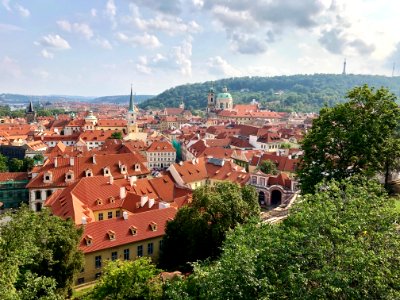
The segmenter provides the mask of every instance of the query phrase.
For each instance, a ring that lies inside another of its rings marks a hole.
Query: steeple
[[[133,96],[132,85],[131,86],[131,91],[129,105],[129,110],[127,111],[132,112],[134,111],[134,106],[135,108],[134,104],[134,100]]]
[[[32,101],[30,101],[27,111],[27,112],[31,113],[35,111],[34,110],[33,106]]]

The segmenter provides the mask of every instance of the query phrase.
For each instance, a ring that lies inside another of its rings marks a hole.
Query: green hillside
[[[214,82],[208,81],[208,82],[183,85],[168,89],[155,97],[141,103],[140,107],[147,108],[177,107],[183,99],[187,109],[201,109],[205,108],[207,101],[207,92],[213,84],[215,92],[220,92],[225,85],[233,97],[235,103],[247,103],[254,99],[261,103],[263,107],[273,110],[280,111],[289,111],[318,112],[321,107],[325,105],[331,106],[336,103],[344,101],[344,97],[347,91],[355,86],[360,85],[367,84],[374,87],[379,87],[383,86],[388,88],[399,97],[400,93],[400,77],[389,77],[373,75],[346,75],[316,74],[312,75],[299,75],[267,77],[246,77],[222,79]]]

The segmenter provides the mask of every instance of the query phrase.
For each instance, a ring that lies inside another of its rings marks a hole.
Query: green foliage
[[[341,179],[355,174],[362,173],[373,176],[378,172],[385,172],[387,182],[391,170],[398,168],[398,158],[400,154],[399,144],[400,140],[397,136],[397,130],[400,119],[400,109],[395,101],[396,97],[386,89],[382,88],[375,90],[365,86],[355,88],[348,93],[347,97],[349,101],[331,108],[322,109],[318,118],[314,120],[312,128],[305,137],[302,143],[304,154],[298,173],[303,193],[312,193],[316,184],[324,179]]]
[[[259,218],[260,209],[258,204],[256,191],[250,186],[241,187],[233,183],[227,182],[219,183],[214,186],[205,186],[195,190],[191,206],[180,209],[173,221],[168,222],[166,230],[166,234],[163,240],[163,246],[160,257],[160,267],[171,270],[179,269],[188,271],[191,267],[187,263],[209,258],[214,260],[220,253],[220,248],[227,232],[232,229],[238,224],[242,224],[253,218]]]
[[[157,276],[160,271],[151,262],[151,258],[139,258],[133,261],[120,261],[120,260],[108,262],[103,271],[103,274],[98,282],[90,293],[86,295],[86,299],[161,299],[162,295],[162,284],[161,279]]]
[[[277,175],[278,173],[277,167],[275,163],[270,160],[265,160],[261,162],[258,168],[260,170],[264,173],[267,174]]]
[[[167,287],[166,296],[181,295],[174,299],[400,299],[400,238],[397,227],[400,215],[394,209],[393,200],[389,199],[379,184],[363,178],[354,179],[319,185],[319,193],[314,195],[306,195],[301,203],[295,205],[288,218],[279,225],[259,224],[253,223],[237,227],[234,231],[229,233],[223,247],[223,251],[219,260],[211,264],[195,265],[194,273],[184,282],[173,282]]]
[[[183,97],[186,108],[199,109],[205,109],[207,102],[207,95],[210,88],[213,84],[216,93],[220,92],[224,86],[227,86],[229,91],[232,95],[235,103],[248,103],[255,99],[260,102],[263,107],[277,111],[284,111],[317,112],[325,105],[330,107],[338,103],[344,102],[344,97],[347,91],[355,86],[366,84],[376,87],[386,86],[392,91],[397,93],[400,89],[400,83],[398,78],[394,78],[381,76],[357,75],[351,75],[315,74],[313,75],[301,75],[266,77],[238,77],[219,80],[213,82],[209,82],[181,85],[167,90],[155,97],[141,103],[139,107],[148,108],[177,107]]]
[[[81,233],[71,221],[66,221],[49,214],[46,210],[36,213],[25,207],[23,207],[14,214],[3,215],[0,220],[0,271],[0,299],[63,299],[71,294],[74,275],[83,268],[83,255],[78,249]]]
[[[8,166],[9,172],[19,172],[23,170],[24,166],[24,161],[16,158],[13,158],[9,161]]]
[[[110,139],[118,139],[122,140],[123,138],[122,132],[118,131],[116,131],[112,133],[110,137]]]
[[[44,162],[44,158],[43,154],[35,154],[33,157],[34,163],[37,164],[42,164]]]
[[[0,172],[7,172],[8,168],[8,160],[6,156],[0,154]]]

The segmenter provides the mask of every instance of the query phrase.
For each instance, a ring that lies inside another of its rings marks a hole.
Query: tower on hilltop
[[[25,116],[28,124],[30,124],[36,122],[36,112],[33,107],[32,101],[30,101],[25,113]]]
[[[138,132],[137,117],[136,107],[134,103],[134,100],[132,86],[131,84],[131,91],[130,95],[129,106],[127,114],[127,133],[136,133]]]
[[[344,59],[343,68],[342,75],[346,75],[346,58]]]

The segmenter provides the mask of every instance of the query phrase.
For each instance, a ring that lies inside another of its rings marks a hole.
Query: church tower
[[[342,75],[346,75],[346,66],[347,62],[346,64],[346,58],[344,59],[343,68]]]
[[[211,87],[208,94],[207,111],[207,113],[215,111],[216,105],[215,107],[216,103],[215,95],[213,87]]]
[[[137,114],[133,96],[132,85],[131,87],[131,92],[130,96],[128,112],[127,113],[127,133],[135,133],[139,132],[137,122]]]
[[[26,116],[27,123],[30,124],[36,122],[36,113],[33,107],[32,101],[31,100],[26,110],[25,116]]]

